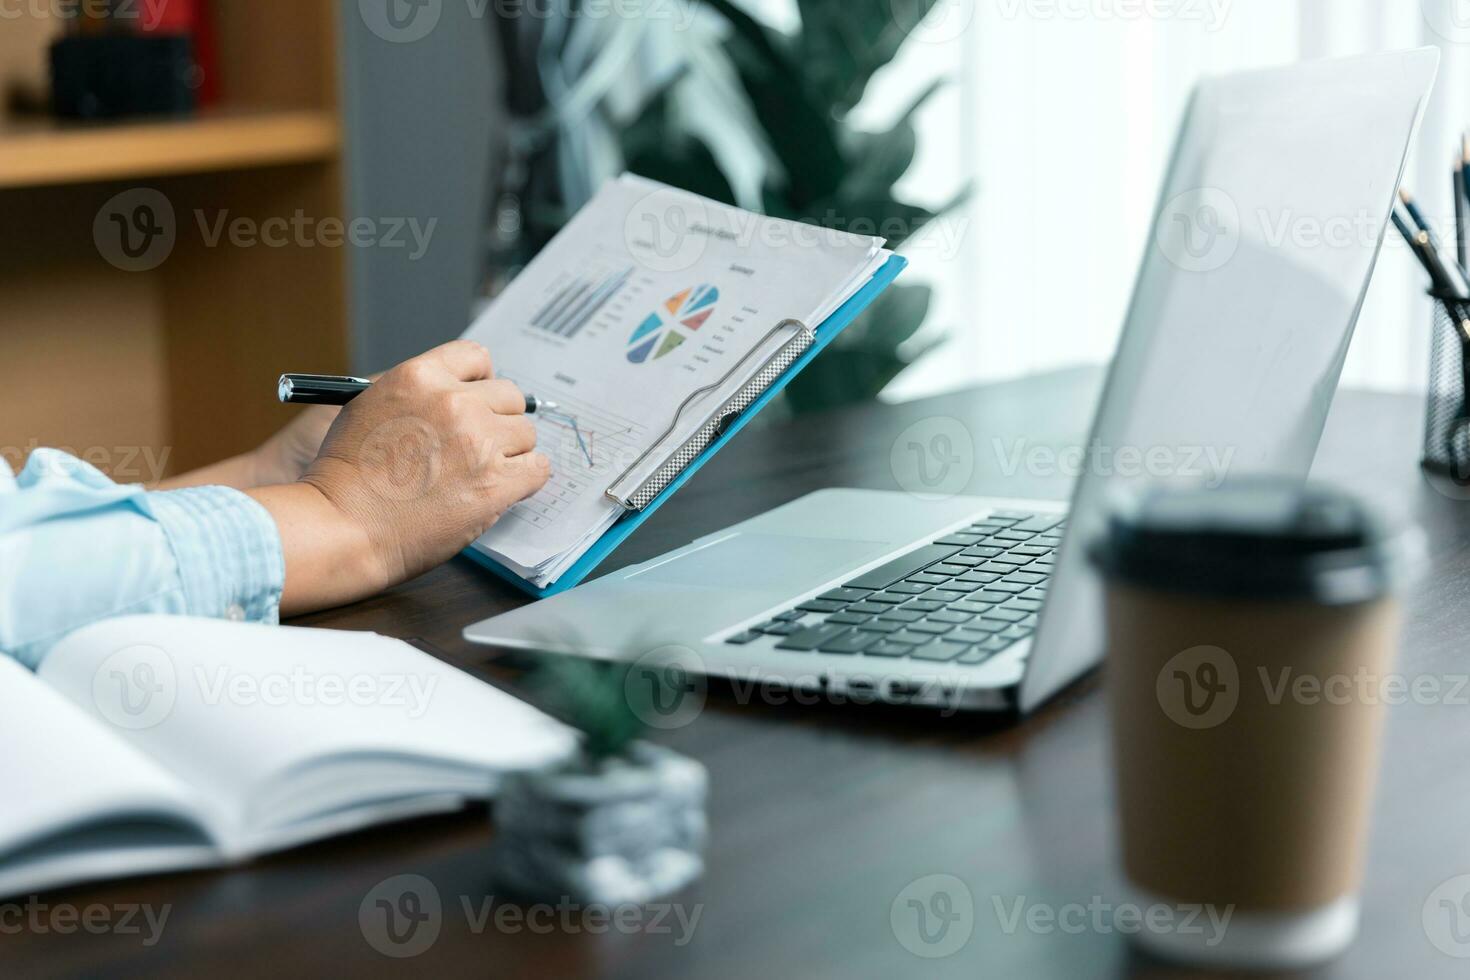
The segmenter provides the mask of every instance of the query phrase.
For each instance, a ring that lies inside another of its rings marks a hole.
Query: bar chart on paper
[[[611,304],[628,285],[634,274],[634,269],[630,266],[621,268],[599,269],[591,273],[565,276],[552,286],[549,296],[530,321],[531,328],[566,339],[573,339],[606,308]]]

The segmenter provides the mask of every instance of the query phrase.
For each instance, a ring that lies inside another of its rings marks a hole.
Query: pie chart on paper
[[[709,321],[716,309],[720,294],[715,286],[706,284],[679,292],[662,304],[641,323],[629,340],[627,357],[630,362],[637,364],[659,359],[674,351]]]

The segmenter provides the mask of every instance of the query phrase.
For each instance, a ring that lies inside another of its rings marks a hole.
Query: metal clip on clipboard
[[[640,511],[647,507],[680,473],[715,441],[723,435],[744,410],[754,402],[799,358],[810,349],[816,339],[814,331],[799,319],[786,319],[773,328],[718,380],[693,392],[681,403],[668,427],[623,473],[606,491],[605,495],[626,510]],[[724,385],[779,332],[794,328],[795,332],[776,352],[758,373],[710,417],[708,421],[644,481],[633,485],[632,476],[677,429],[686,410],[699,399]]]

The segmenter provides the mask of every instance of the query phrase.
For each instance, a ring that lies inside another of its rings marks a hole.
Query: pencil
[[[1406,189],[1400,188],[1399,196],[1415,229],[1413,240],[1417,242],[1421,250],[1421,257],[1435,282],[1437,287],[1460,300],[1470,300],[1470,285],[1465,272],[1457,262],[1446,262],[1441,249],[1440,241],[1432,226],[1417,205],[1413,197]]]
[[[1415,257],[1431,280],[1431,287],[1437,291],[1441,289],[1443,284],[1437,279],[1436,272],[1423,247],[1421,239],[1421,233],[1412,227],[1398,208],[1394,208],[1391,215],[1394,224],[1410,248]]]
[[[1426,274],[1430,274],[1430,268],[1418,246],[1417,233],[1408,223],[1402,215],[1396,206],[1391,213],[1392,222],[1414,255],[1415,259],[1423,266]]]
[[[1431,291],[1445,306],[1455,320],[1459,321],[1470,340],[1470,320],[1461,304],[1454,300],[1455,292],[1446,269],[1430,247],[1428,234],[1414,228],[1396,208],[1392,214],[1393,223],[1405,239],[1430,280]]]
[[[1464,182],[1467,160],[1463,150],[1452,170],[1451,192],[1455,210],[1456,247],[1455,252],[1458,262],[1463,269],[1470,268],[1470,241],[1467,236],[1467,207]]]
[[[1463,192],[1468,203],[1470,200],[1470,132],[1462,136],[1462,161],[1461,172]]]
[[[1407,189],[1400,187],[1398,193],[1399,198],[1409,217],[1414,227],[1421,231],[1429,232],[1431,228],[1413,196]],[[1431,241],[1435,237],[1431,234]]]

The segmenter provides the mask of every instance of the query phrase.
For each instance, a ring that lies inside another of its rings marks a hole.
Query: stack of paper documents
[[[536,416],[540,449],[553,459],[553,479],[538,495],[515,506],[474,546],[477,551],[539,587],[551,585],[591,547],[625,511],[605,491],[621,480],[650,477],[782,351],[796,331],[779,325],[792,318],[815,329],[875,276],[891,257],[882,240],[756,215],[636,177],[625,176],[606,185],[473,325],[465,336],[490,348],[499,374],[559,408]]]

